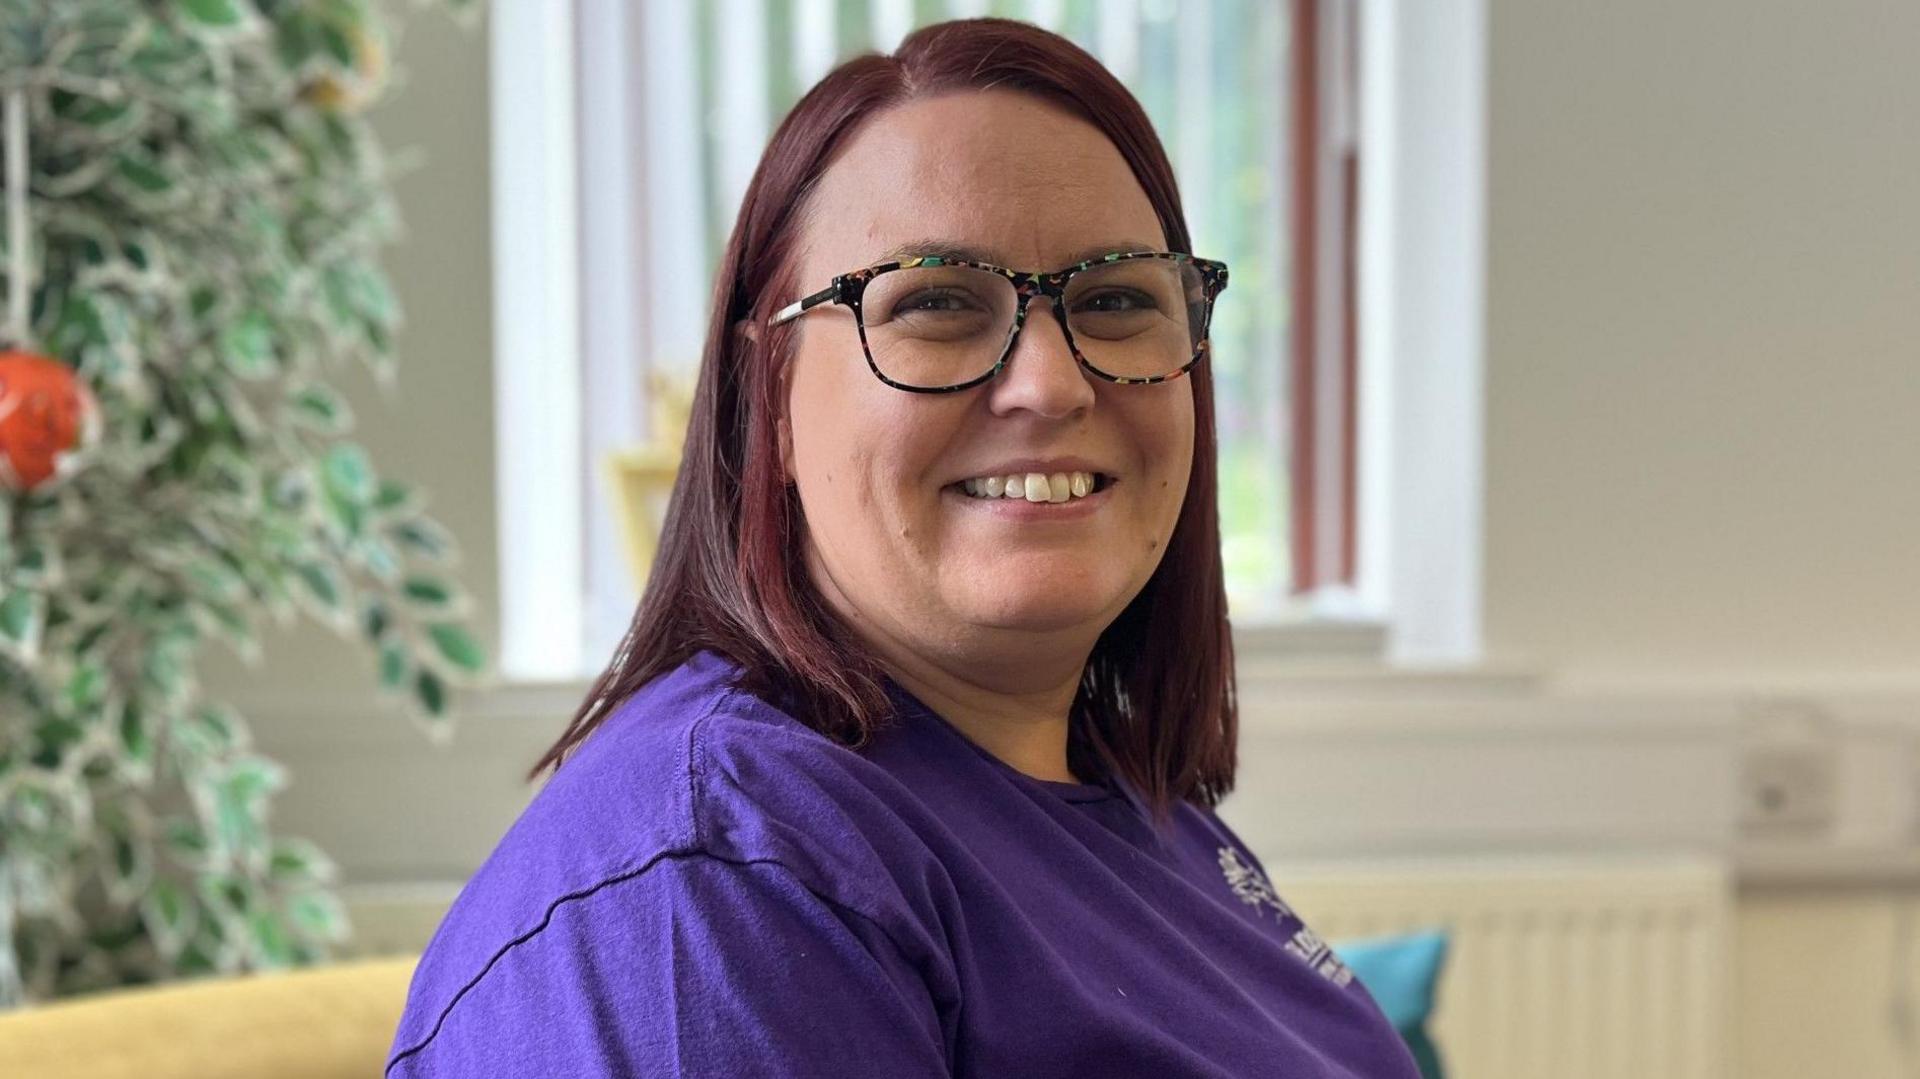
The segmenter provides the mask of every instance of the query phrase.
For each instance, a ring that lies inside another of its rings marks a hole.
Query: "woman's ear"
[[[778,373],[776,427],[779,446],[781,471],[786,483],[791,486],[797,483],[797,473],[795,468],[792,429],[789,417],[791,409],[791,392],[790,377],[792,364],[782,364]]]
[[[779,440],[781,472],[785,483],[790,486],[797,482],[794,469],[791,427],[786,415],[781,414],[776,421],[776,427]]]
[[[790,486],[795,482],[791,426],[788,419],[789,403],[789,365],[782,364],[777,372],[773,403],[781,473],[784,482]],[[757,348],[762,340],[761,327],[755,320],[748,318],[733,322],[733,329],[740,347],[744,349]]]

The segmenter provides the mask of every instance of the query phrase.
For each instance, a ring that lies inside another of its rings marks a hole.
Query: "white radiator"
[[[1262,857],[1275,890],[1324,938],[1334,942],[1425,927],[1451,929],[1448,960],[1437,989],[1432,1032],[1450,1077],[1481,1079],[1723,1079],[1730,1053],[1731,875],[1725,864],[1710,860],[1428,860],[1382,863],[1309,863]]]

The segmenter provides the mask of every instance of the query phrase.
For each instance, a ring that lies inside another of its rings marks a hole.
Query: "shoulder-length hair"
[[[908,36],[893,55],[862,54],[829,72],[783,119],[757,166],[721,261],[684,450],[652,570],[630,628],[565,732],[526,777],[559,765],[624,698],[705,648],[742,667],[741,686],[789,709],[802,722],[850,748],[859,748],[893,713],[880,663],[822,602],[804,567],[801,505],[781,470],[776,418],[784,413],[782,368],[791,358],[793,323],[767,328],[772,313],[797,294],[792,257],[813,185],[862,123],[887,108],[919,97],[961,90],[999,88],[1035,95],[1096,126],[1116,145],[1151,202],[1171,249],[1191,254],[1191,244],[1169,160],[1140,104],[1096,59],[1063,37],[1015,20],[981,18],[930,25]],[[1077,775],[1117,775],[1128,781],[1161,822],[1180,798],[1211,808],[1233,787],[1238,719],[1218,523],[1213,391],[1207,362],[1191,374],[1196,421],[1189,487],[1162,561],[1142,590],[1100,636],[1085,666],[1070,718],[1068,762]]]

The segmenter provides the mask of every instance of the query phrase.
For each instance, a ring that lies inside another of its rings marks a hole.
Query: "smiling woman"
[[[831,71],[784,120],[760,161],[723,260],[685,453],[652,575],[621,648],[566,732],[533,772],[556,771],[451,909],[417,971],[387,1075],[1413,1076],[1412,1059],[1365,989],[1273,890],[1257,860],[1212,810],[1234,782],[1236,719],[1216,502],[1208,323],[1228,270],[1193,254],[1167,159],[1137,103],[1094,59],[1064,39],[1022,23],[984,19],[939,24]]]

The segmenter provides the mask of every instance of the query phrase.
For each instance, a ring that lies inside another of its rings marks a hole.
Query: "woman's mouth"
[[[986,476],[971,478],[949,486],[968,497],[980,500],[1001,500],[1059,504],[1085,498],[1105,490],[1111,483],[1110,478],[1101,473],[1078,471],[1046,473],[1033,472]]]
[[[1117,481],[1101,473],[1042,473],[1034,472],[971,478],[945,487],[942,493],[954,500],[963,509],[1001,519],[1023,521],[1064,521],[1082,518],[1097,512],[1111,497],[1111,490]]]

